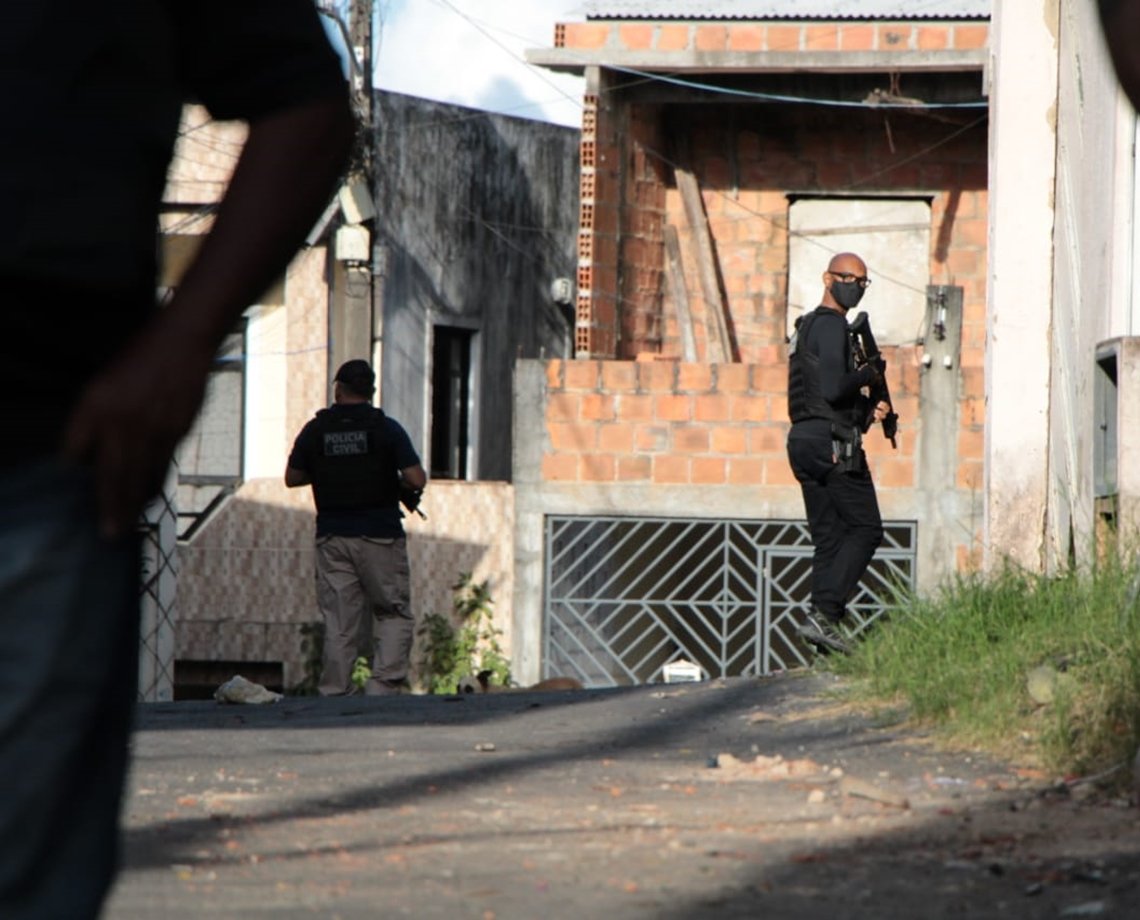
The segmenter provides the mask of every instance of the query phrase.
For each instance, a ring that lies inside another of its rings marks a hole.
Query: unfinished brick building
[[[585,74],[574,361],[519,362],[516,372],[516,589],[513,608],[516,669],[521,677],[569,670],[594,683],[657,679],[664,664],[677,657],[695,658],[707,673],[760,673],[802,661],[789,627],[806,598],[807,544],[800,496],[786,463],[786,334],[796,315],[817,305],[829,255],[849,249],[863,254],[874,282],[865,302],[889,365],[888,376],[902,428],[897,451],[875,433],[867,441],[889,535],[853,608],[862,623],[874,618],[896,583],[928,588],[974,561],[980,532],[987,225],[987,106],[984,82],[990,3],[979,0],[908,4],[900,0],[666,3],[587,2],[585,22],[558,25],[553,46],[527,55],[536,64]]]

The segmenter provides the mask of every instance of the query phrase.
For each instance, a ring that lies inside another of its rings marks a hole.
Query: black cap
[[[375,390],[375,374],[367,361],[360,359],[355,359],[346,362],[339,368],[333,380],[342,383],[358,396],[363,397],[371,397]]]

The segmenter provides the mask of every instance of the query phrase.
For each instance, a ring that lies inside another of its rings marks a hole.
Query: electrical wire
[[[517,55],[507,46],[488,32],[471,17],[459,9],[449,0],[431,0],[436,4],[448,9],[466,21],[486,38],[502,50],[506,52],[511,59],[521,64],[557,92],[577,107],[583,107],[580,98],[573,97],[559,86],[552,80]]]
[[[838,254],[838,250],[828,246],[815,237],[789,228],[785,222],[781,222],[765,213],[749,207],[726,193],[714,189],[710,192],[726,201],[750,216],[746,219],[757,218],[792,237],[797,237],[833,256]],[[829,193],[849,191],[872,177],[884,174],[921,156],[925,156],[948,143],[967,131],[979,125],[988,118],[988,114],[982,116],[904,160],[879,170],[871,176],[839,188],[825,190]],[[684,167],[662,152],[649,147],[644,147],[645,152],[674,170]],[[925,290],[877,270],[877,277],[911,291],[925,294]]]
[[[603,68],[637,77],[637,83],[658,82],[709,93],[727,95],[763,101],[847,108],[917,111],[988,108],[989,102],[984,99],[956,102],[935,103],[891,102],[888,95],[871,103],[865,101],[836,99],[738,89],[681,77],[612,64],[602,64]],[[543,76],[539,66],[530,64],[493,36],[475,19],[458,8],[448,0],[432,0],[436,4],[449,10],[464,20],[495,44],[514,60],[529,68],[563,96],[581,107],[581,100],[572,98],[559,87]],[[594,58],[583,55],[579,58],[583,65],[594,63]],[[836,24],[833,31],[836,36],[844,24]],[[503,29],[497,29],[505,34],[522,37]],[[616,92],[619,88],[607,88],[602,92]],[[527,108],[533,104],[526,104],[518,108]],[[918,9],[931,4],[919,4]]]
[[[857,108],[867,110],[887,110],[898,109],[915,112],[931,109],[967,109],[988,108],[989,104],[986,100],[946,103],[924,103],[902,102],[896,103],[877,101],[873,103],[854,100],[829,99],[746,90],[720,86],[664,74],[658,74],[627,67],[610,64],[604,66],[608,69],[668,84],[710,93],[753,99],[758,101],[805,104],[839,108]]]
[[[605,88],[604,92],[617,92],[631,86],[659,82],[717,94],[740,96],[762,101],[871,109],[899,109],[917,112],[930,108],[970,108],[989,107],[986,101],[924,104],[879,102],[873,105],[859,101],[828,99],[740,90],[626,67],[606,65],[610,69],[637,78],[625,83]],[[480,225],[507,247],[527,259],[537,261],[540,257],[510,240],[505,231],[545,233],[556,232],[554,228],[528,227],[488,221],[461,203],[466,220]],[[834,191],[849,191],[899,167],[925,156],[986,120],[987,115],[983,115],[922,150]],[[760,219],[790,236],[795,236],[833,255],[837,252],[809,234],[792,230],[778,219],[749,207],[726,193],[713,190],[747,215],[740,220]],[[432,0],[464,20],[514,59],[537,73],[539,69],[522,59],[487,31],[481,24],[446,0]],[[169,235],[207,217],[218,208],[215,204],[186,217],[163,232]],[[414,125],[420,129],[452,124],[487,116],[487,112],[479,111],[466,116]],[[881,272],[876,273],[882,279],[918,293],[925,291]],[[647,153],[673,168],[679,166],[660,151],[645,147]],[[237,156],[196,138],[188,138],[222,155]],[[544,78],[562,96],[581,106],[581,101],[570,96],[554,83]],[[211,122],[206,121],[180,134],[186,138]],[[205,165],[183,154],[183,159]],[[528,108],[541,102],[518,107]],[[805,308],[789,302],[789,306]]]

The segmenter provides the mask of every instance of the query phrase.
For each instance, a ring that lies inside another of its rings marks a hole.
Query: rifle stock
[[[891,443],[893,448],[897,449],[898,414],[894,412],[886,376],[886,363],[879,351],[872,331],[867,313],[863,312],[849,325],[854,338],[856,364],[860,367],[869,364],[875,367],[879,374],[879,382],[872,386],[870,392],[871,414],[864,428],[870,426],[874,408],[880,401],[885,402],[892,407],[881,422],[883,434]]]

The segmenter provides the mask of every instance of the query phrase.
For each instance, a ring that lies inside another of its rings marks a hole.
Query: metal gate
[[[756,676],[807,664],[812,656],[793,630],[809,601],[812,546],[805,521],[769,521],[567,516],[546,516],[543,676],[572,676],[593,687],[660,682],[664,665],[682,659],[698,664],[706,676]],[[850,630],[857,634],[879,617],[898,593],[915,585],[916,522],[884,522],[884,539],[848,608]]]

